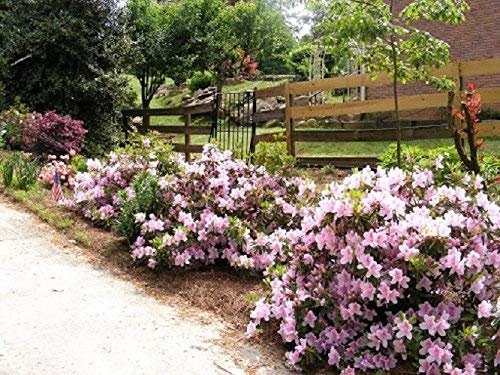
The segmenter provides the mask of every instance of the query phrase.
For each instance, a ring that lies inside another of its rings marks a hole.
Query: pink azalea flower
[[[317,319],[313,312],[310,309],[304,318],[304,319],[302,323],[302,326],[309,326],[312,328],[314,328],[315,323]]]
[[[396,334],[396,338],[401,338],[405,337],[409,340],[413,339],[412,338],[412,331],[413,327],[409,322],[409,321],[405,319],[400,321],[397,324],[398,331]]]
[[[492,311],[493,307],[491,303],[488,301],[483,301],[479,304],[478,309],[478,314],[477,314],[479,319],[484,318],[488,318],[492,316]]]

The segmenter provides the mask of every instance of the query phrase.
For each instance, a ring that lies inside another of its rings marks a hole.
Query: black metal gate
[[[223,150],[231,150],[235,158],[244,159],[249,159],[254,152],[254,144],[253,140],[256,133],[256,128],[254,120],[254,115],[256,107],[256,99],[254,91],[245,91],[247,92],[227,93],[216,93],[214,115],[210,137],[210,141],[215,140],[219,148]]]

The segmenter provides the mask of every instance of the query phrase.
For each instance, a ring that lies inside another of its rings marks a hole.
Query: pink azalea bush
[[[231,154],[207,145],[200,158],[188,163],[168,152],[164,153],[147,139],[141,139],[140,147],[118,150],[104,160],[88,160],[87,171],[76,176],[72,205],[89,218],[101,224],[112,226],[130,242],[132,258],[153,268],[159,265],[182,267],[202,266],[222,260],[234,267],[262,272],[270,280],[270,295],[258,301],[247,329],[248,336],[252,336],[271,319],[279,323],[279,333],[290,349],[287,355],[288,363],[298,370],[322,362],[347,374],[360,370],[392,370],[402,361],[411,361],[423,374],[472,374],[485,369],[491,370],[500,360],[500,352],[496,352],[499,327],[498,306],[498,268],[500,264],[500,245],[498,239],[500,219],[499,207],[482,191],[482,178],[466,176],[452,187],[436,182],[430,170],[404,171],[397,169],[358,172],[318,193],[313,184],[303,179],[271,175],[265,169],[232,159]]]
[[[67,115],[63,115],[57,114],[54,110],[43,114],[37,113],[33,113],[33,119],[24,123],[21,130],[24,150],[37,155],[54,155],[58,156],[68,154],[71,152],[80,152],[84,145],[85,134],[88,132],[84,127],[82,121],[76,120]]]
[[[224,259],[232,266],[261,271],[288,260],[282,245],[285,233],[284,228],[293,228],[299,225],[301,207],[314,197],[314,186],[300,179],[289,179],[278,176],[270,176],[264,168],[246,164],[242,161],[232,159],[230,152],[220,152],[213,146],[206,146],[200,159],[182,165],[179,172],[159,179],[155,193],[160,204],[152,211],[143,211],[138,207],[126,215],[134,217],[134,229],[122,231],[139,235],[133,242],[132,256],[136,259],[147,259],[149,265],[153,267],[159,262],[172,266],[188,266],[212,264],[218,259]],[[132,203],[137,191],[126,191]]]
[[[461,186],[436,186],[430,170],[407,172],[397,169],[372,171],[366,169],[348,177],[341,183],[333,183],[322,195],[320,202],[309,212],[305,211],[300,228],[287,231],[286,244],[291,255],[286,272],[271,279],[271,296],[258,302],[247,330],[249,336],[255,335],[259,326],[272,319],[279,322],[279,334],[290,347],[287,357],[289,364],[298,369],[322,361],[346,374],[351,374],[358,370],[393,370],[401,360],[411,360],[423,374],[473,374],[484,368],[492,369],[495,356],[497,362],[500,356],[494,344],[498,329],[498,269],[500,265],[500,244],[498,240],[500,219],[499,208],[481,191],[482,179],[466,177]]]
[[[224,259],[234,266],[263,271],[272,265],[286,261],[287,257],[283,252],[282,243],[285,231],[281,227],[289,228],[296,227],[300,221],[300,207],[314,197],[314,184],[306,184],[302,179],[288,179],[278,176],[270,176],[263,167],[250,166],[243,162],[233,160],[230,152],[221,152],[209,144],[200,158],[191,163],[187,163],[171,155],[170,162],[177,167],[160,173],[158,169],[159,163],[153,154],[151,159],[143,157],[135,158],[126,152],[119,155],[112,153],[107,161],[89,160],[87,164],[88,172],[77,174],[72,204],[79,209],[86,217],[102,224],[115,226],[120,234],[128,238],[132,245],[133,259],[146,261],[150,267],[155,267],[159,262],[168,266],[193,266],[213,263],[218,259]]]
[[[54,155],[48,155],[49,162],[47,163],[41,168],[38,179],[46,186],[48,187],[52,186],[56,172],[59,176],[62,185],[70,189],[74,189],[75,182],[74,178],[76,174],[75,168],[71,165],[70,161],[71,157],[75,155],[75,152],[71,149],[70,154],[62,155],[58,157]]]
[[[76,175],[73,193],[73,199],[66,202],[68,206],[76,208],[86,217],[104,226],[112,225],[113,221],[118,215],[124,199],[121,195],[122,191],[132,193],[132,183],[140,173],[146,172],[154,176],[161,172],[165,173],[173,171],[180,159],[173,156],[171,152],[171,147],[161,142],[153,142],[148,138],[141,138],[137,141],[141,146],[133,145],[111,152],[105,160],[93,159],[88,159],[86,167],[87,171]]]

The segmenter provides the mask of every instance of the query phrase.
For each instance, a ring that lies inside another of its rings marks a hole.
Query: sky
[[[301,37],[309,33],[311,29],[311,24],[305,23],[302,17],[306,16],[309,12],[305,5],[302,3],[300,3],[288,10],[285,15],[289,23],[294,26],[298,28],[298,36]]]

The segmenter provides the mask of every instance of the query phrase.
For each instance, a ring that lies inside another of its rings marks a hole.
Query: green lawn
[[[389,145],[396,142],[343,142],[335,143],[327,142],[323,143],[299,142],[296,145],[296,152],[297,156],[371,156],[378,157],[386,150]],[[417,145],[424,148],[433,148],[445,146],[453,146],[453,141],[450,139],[438,139],[434,140],[420,140],[403,142],[403,144],[413,145]],[[481,152],[500,154],[500,137],[485,138],[485,145]]]
[[[296,152],[297,156],[371,156],[378,157],[383,153],[392,142],[341,142],[337,143],[329,142],[320,143],[306,142],[298,142],[296,145]],[[223,87],[223,92],[240,92],[257,88],[259,89],[276,86],[284,83],[285,81],[270,82],[268,81],[248,81],[233,85],[227,85]],[[162,98],[154,98],[151,104],[151,108],[157,108],[176,107],[181,105],[182,98],[187,92]],[[151,124],[158,126],[182,126],[185,120],[180,116],[163,116],[161,117],[151,117]],[[404,142],[405,144],[414,145],[418,145],[425,148],[432,148],[444,146],[453,146],[453,140],[441,139],[439,140],[421,140]],[[481,151],[489,153],[500,154],[500,137],[485,138],[485,148]],[[140,86],[138,81],[135,77],[129,76],[130,88],[137,93],[137,106],[140,107]],[[208,135],[191,135],[191,144],[204,144],[208,142]],[[263,134],[277,132],[284,132],[283,128],[274,127],[272,128],[257,128],[257,134]],[[211,125],[211,117],[200,117],[193,119],[193,125]],[[172,140],[176,143],[184,143],[184,135],[178,135]],[[329,99],[338,101],[342,98],[337,97]],[[166,81],[165,84],[171,84],[171,81]]]
[[[240,92],[249,90],[266,88],[276,86],[284,83],[286,81],[278,81],[274,82],[264,81],[246,81],[233,85],[229,85],[223,86],[223,92]],[[183,93],[174,94],[163,97],[154,97],[151,103],[151,108],[173,108],[181,106],[183,97],[190,92],[187,91]],[[164,116],[160,117],[151,117],[151,125],[158,126],[168,126],[183,125],[184,121],[181,116]],[[141,90],[139,81],[133,76],[127,76],[130,85],[130,89],[136,93],[136,107],[140,109],[141,103],[140,98]],[[210,125],[211,119],[198,118],[194,120],[194,124],[205,125]],[[171,85],[173,81],[167,79],[164,85]],[[200,138],[198,136],[192,138]]]

